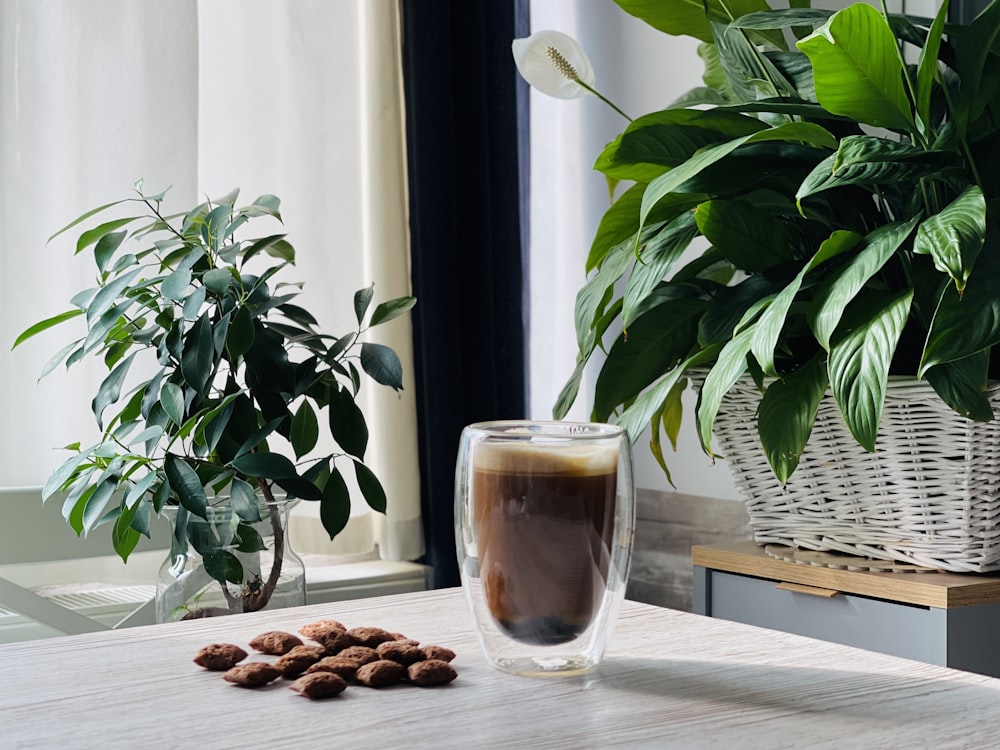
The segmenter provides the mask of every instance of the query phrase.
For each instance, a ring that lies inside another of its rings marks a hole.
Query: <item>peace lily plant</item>
[[[933,20],[895,15],[860,2],[837,12],[810,8],[807,0],[774,10],[763,0],[647,3],[642,0],[615,0],[620,7],[667,34],[695,36],[705,66],[704,83],[664,109],[637,118],[599,155],[594,168],[606,175],[616,198],[601,221],[585,264],[588,277],[576,300],[577,366],[554,408],[559,418],[576,397],[584,366],[598,349],[607,352],[594,388],[594,419],[618,418],[634,439],[652,422],[652,450],[663,466],[661,433],[675,443],[688,373],[707,367],[697,405],[697,428],[703,448],[711,455],[713,423],[726,394],[742,376],[751,375],[761,391],[758,431],[768,462],[782,484],[792,475],[809,437],[820,400],[829,388],[853,436],[867,451],[875,450],[888,379],[892,374],[925,378],[948,407],[971,420],[989,421],[995,416],[985,393],[994,349],[1000,341],[1000,247],[996,219],[1000,147],[1000,3],[994,1],[968,26],[947,25],[948,0]],[[545,93],[556,95],[555,75],[564,77],[559,89],[584,94],[594,91],[587,57],[573,40],[544,31],[514,45],[521,75]]]
[[[332,539],[350,518],[350,496],[344,473],[352,474],[367,503],[377,511],[385,511],[386,497],[378,478],[364,462],[368,438],[366,419],[356,403],[364,372],[378,384],[402,389],[401,362],[390,347],[360,339],[365,332],[408,311],[415,301],[407,296],[375,305],[371,286],[354,293],[355,328],[336,336],[319,331],[315,317],[294,302],[302,285],[279,280],[295,260],[295,251],[282,232],[245,235],[252,222],[281,221],[279,199],[267,194],[237,208],[238,191],[169,216],[162,209],[163,194],[145,195],[139,182],[136,196],[91,210],[55,234],[53,238],[110,209],[127,208],[126,216],[105,221],[79,235],[75,251],[93,253],[97,283],[72,298],[73,309],[35,324],[18,337],[15,347],[38,333],[71,320],[85,319],[85,331],[48,361],[43,377],[65,361],[67,367],[89,357],[101,357],[109,371],[91,402],[101,436],[93,445],[70,444],[70,456],[49,478],[42,497],[63,494],[63,516],[79,535],[109,524],[114,550],[126,561],[157,515],[170,513],[173,520],[171,560],[184,559],[192,548],[225,596],[226,607],[209,610],[194,603],[189,616],[255,610],[267,606],[281,573],[285,545],[277,496],[318,502],[322,523]],[[269,526],[275,540],[271,568],[246,581],[244,566],[265,549],[259,529]],[[329,433],[337,447],[333,452],[316,452],[321,432]]]

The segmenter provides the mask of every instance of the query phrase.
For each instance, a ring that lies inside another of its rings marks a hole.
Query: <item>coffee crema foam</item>
[[[473,459],[474,471],[543,475],[587,476],[608,474],[617,470],[618,454],[617,448],[609,446],[582,446],[558,447],[559,440],[541,438],[515,443],[485,442],[477,446]]]

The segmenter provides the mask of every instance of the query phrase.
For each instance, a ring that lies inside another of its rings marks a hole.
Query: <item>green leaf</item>
[[[240,472],[251,477],[260,477],[275,480],[282,478],[294,478],[298,475],[292,462],[286,457],[280,454],[264,452],[246,454],[236,458],[231,462],[232,466]]]
[[[912,288],[887,299],[884,293],[872,292],[856,301],[849,309],[837,331],[831,348],[828,367],[831,390],[849,429],[860,445],[869,451],[874,451],[883,407],[890,364],[900,335],[907,319],[913,295]]]
[[[242,564],[233,554],[225,550],[218,550],[203,556],[204,569],[213,579],[223,584],[227,581],[237,584],[242,584],[244,572]]]
[[[624,274],[634,257],[630,247],[630,240],[615,247],[605,258],[600,268],[577,293],[575,304],[575,323],[578,345],[581,350],[588,350],[593,347],[587,344],[591,336],[591,331],[601,313],[615,284]]]
[[[640,257],[629,276],[624,294],[622,320],[625,327],[630,326],[635,319],[642,304],[667,275],[674,264],[696,235],[697,229],[692,212],[685,212],[669,223],[650,240],[640,251]]]
[[[239,524],[236,533],[238,540],[237,550],[242,553],[249,554],[264,551],[268,548],[261,536],[254,527],[246,524]]]
[[[248,307],[242,306],[237,309],[227,333],[226,345],[231,357],[237,358],[249,351],[253,344],[255,335],[252,315]]]
[[[151,471],[139,480],[130,486],[125,495],[123,501],[123,505],[128,509],[134,508],[143,498],[146,493],[159,478],[159,476],[155,471]]]
[[[97,393],[92,402],[92,410],[100,427],[103,427],[102,414],[107,407],[118,400],[125,379],[135,357],[135,352],[115,367],[100,385]]]
[[[132,270],[101,287],[92,300],[86,311],[88,324],[92,326],[94,321],[101,317],[115,306],[118,297],[134,280],[143,269],[141,267]]]
[[[719,353],[722,345],[712,345],[695,353],[679,365],[667,373],[649,389],[639,396],[622,414],[617,423],[628,433],[631,442],[636,442],[653,416],[661,407],[679,381],[683,379],[687,370],[709,362]]]
[[[774,353],[789,310],[807,274],[828,260],[854,248],[862,238],[853,232],[838,230],[823,242],[814,256],[800,271],[796,276],[773,300],[754,325],[754,331],[750,350],[766,375],[777,376],[774,361]]]
[[[75,254],[78,254],[87,247],[97,242],[112,232],[137,220],[145,217],[139,216],[135,216],[114,220],[104,223],[81,234],[77,241]],[[121,232],[122,238],[124,238],[125,232]]]
[[[964,290],[970,274],[985,240],[987,212],[986,203],[981,190],[978,186],[971,186],[937,214],[926,219],[919,227],[913,245],[914,252],[931,255],[937,269],[951,276],[960,295]]]
[[[661,375],[682,361],[689,353],[696,340],[698,319],[706,304],[700,300],[678,300],[665,303],[647,312],[616,340],[609,352],[596,381],[594,396],[594,416],[596,421],[606,421],[618,406],[631,400]]]
[[[374,284],[356,291],[354,295],[354,308],[358,324],[361,325],[374,295]]]
[[[309,401],[304,399],[292,418],[290,441],[295,452],[296,458],[300,458],[310,452],[317,444],[319,432],[317,416]]]
[[[334,467],[323,491],[323,496],[320,503],[320,519],[331,540],[344,529],[349,520],[351,507],[350,493],[346,483],[339,470]]]
[[[364,415],[355,402],[349,390],[345,388],[337,388],[331,395],[329,410],[329,424],[332,435],[340,447],[349,454],[363,460],[367,446],[369,434]]]
[[[796,45],[808,56],[812,64],[818,101],[827,110],[873,126],[909,131],[914,127],[913,115],[903,86],[904,72],[895,36],[886,21],[878,11],[864,3],[855,3],[836,13],[822,26]]]
[[[298,476],[293,477],[283,477],[275,479],[275,483],[279,485],[287,493],[289,498],[299,498],[310,501],[322,499],[322,491],[313,483]]]
[[[1000,4],[991,2],[968,26],[957,29],[958,35],[956,46],[956,67],[962,84],[959,91],[958,110],[958,123],[961,136],[965,136],[972,121],[981,115],[983,111],[991,102],[990,87],[981,85],[988,66],[988,61],[994,54],[995,41],[1000,33]]]
[[[57,231],[48,238],[48,242],[91,217],[112,207],[125,202],[129,202],[135,199],[124,199],[103,205],[88,211]]]
[[[367,374],[379,384],[388,386],[398,391],[403,388],[402,378],[403,374],[401,362],[394,350],[386,345],[368,342],[363,342],[361,346],[360,359],[362,367]]]
[[[641,224],[645,224],[656,206],[669,195],[681,189],[686,181],[695,177],[712,165],[717,164],[743,145],[773,141],[799,143],[803,143],[821,148],[836,149],[837,141],[830,132],[816,124],[803,122],[792,122],[764,130],[703,149],[682,164],[654,180],[647,186],[642,198],[640,214]]]
[[[946,21],[948,16],[949,0],[942,0],[933,23],[928,31],[926,40],[920,51],[917,69],[916,85],[917,89],[916,108],[918,124],[924,133],[929,133],[931,126],[931,100],[933,88],[938,75],[938,57]]]
[[[230,502],[234,511],[240,520],[250,523],[260,521],[259,500],[254,488],[248,483],[238,478],[233,478],[230,487]]]
[[[666,2],[659,0],[614,0],[624,11],[643,20],[654,28],[672,35],[688,35],[704,41],[713,41],[709,21],[725,23],[748,13],[767,10],[768,6],[766,0],[670,0]]]
[[[275,244],[283,240],[286,234],[275,234],[255,240],[248,245],[243,252],[244,263],[262,251],[265,251]]]
[[[202,278],[202,282],[207,289],[213,293],[220,296],[223,295],[234,281],[232,272],[227,268],[215,268],[206,272]]]
[[[165,278],[160,287],[161,292],[165,298],[173,301],[180,302],[184,300],[192,279],[192,273],[189,268],[183,267],[171,273]]]
[[[918,373],[922,378],[932,366],[963,359],[1000,343],[1000,239],[992,228],[987,235],[984,250],[980,255],[962,295],[951,284],[945,289],[932,319]]]
[[[180,386],[171,382],[165,382],[160,393],[160,403],[169,418],[178,426],[182,425],[184,421],[184,393]]]
[[[117,232],[111,232],[99,238],[94,250],[95,259],[99,273],[105,273],[107,265],[118,249],[127,235],[125,229]]]
[[[387,505],[387,499],[383,487],[373,472],[360,461],[354,460],[354,466],[357,483],[369,507],[376,512],[385,513]]]
[[[918,216],[906,222],[886,225],[875,230],[865,238],[865,245],[851,262],[827,279],[815,294],[809,322],[817,340],[825,349],[830,350],[832,336],[840,321],[846,307],[866,285],[871,277],[883,267],[888,260],[903,244],[919,220]]]
[[[700,149],[736,137],[751,134],[767,127],[758,120],[734,112],[673,108],[649,114],[634,120],[619,137],[605,148],[595,164],[595,169],[609,176],[620,179],[646,183],[684,162]]]
[[[61,323],[84,314],[84,310],[69,310],[36,323],[21,333],[16,339],[12,347],[12,350],[25,341],[38,334]]]
[[[813,359],[769,386],[761,399],[758,417],[758,430],[763,450],[778,481],[784,485],[794,472],[811,433],[821,400],[827,389],[828,381],[824,355],[817,355]]]
[[[994,418],[993,408],[986,394],[988,378],[989,352],[984,350],[966,358],[934,366],[925,373],[926,378],[940,398],[957,413],[975,421],[988,422]]]
[[[372,327],[389,321],[403,314],[411,309],[416,304],[416,297],[406,296],[384,302],[377,305],[373,313],[368,325]]]
[[[88,497],[82,513],[82,528],[87,534],[101,518],[117,487],[117,478],[109,477],[97,483],[93,491]]]
[[[841,139],[837,152],[818,164],[802,183],[795,195],[801,208],[803,199],[827,190],[840,187],[903,184],[915,184],[921,177],[930,176],[939,177],[955,164],[954,154],[943,151],[926,151],[904,143],[895,142],[881,137],[861,135],[852,135]]]
[[[631,187],[614,202],[602,216],[586,262],[586,272],[589,273],[599,267],[603,269],[609,255],[622,244],[633,238],[639,227],[639,212],[645,186],[640,184]]]
[[[768,214],[749,200],[712,200],[701,203],[695,213],[698,227],[709,242],[737,267],[752,272],[763,271],[793,259],[795,247],[785,221]]]
[[[207,310],[194,324],[186,335],[181,357],[180,369],[185,381],[200,394],[204,394],[213,372],[215,357],[212,323]]]
[[[706,377],[699,395],[697,409],[697,424],[699,437],[703,448],[708,455],[714,456],[711,447],[711,439],[715,420],[724,397],[747,368],[747,355],[750,350],[753,328],[746,328],[738,333],[724,345],[715,364]]]
[[[164,470],[171,489],[178,499],[183,507],[196,516],[207,519],[207,498],[203,487],[194,469],[182,458],[173,454],[166,454],[164,461]]]
[[[136,546],[140,538],[140,533],[131,526],[136,516],[136,509],[125,509],[117,518],[112,533],[112,542],[114,550],[121,558],[123,562],[127,562],[129,556]]]

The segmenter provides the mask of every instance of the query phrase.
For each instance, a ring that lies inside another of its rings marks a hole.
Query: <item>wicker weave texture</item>
[[[759,442],[756,415],[761,395],[750,378],[744,378],[728,393],[715,423],[715,439],[745,500],[755,540],[762,545],[774,543],[913,563],[956,572],[988,572],[1000,569],[1000,421],[977,423],[959,416],[942,403],[929,385],[911,380],[890,380],[875,453],[867,453],[851,436],[830,393],[824,397],[807,447],[789,483],[783,488],[772,473]],[[988,393],[995,410],[1000,416],[1000,390],[999,386]]]

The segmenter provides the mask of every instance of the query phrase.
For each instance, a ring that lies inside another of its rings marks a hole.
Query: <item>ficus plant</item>
[[[81,233],[75,251],[93,254],[97,283],[72,298],[72,309],[31,326],[19,336],[14,347],[44,330],[83,317],[86,331],[60,350],[44,367],[43,377],[64,362],[68,367],[90,357],[100,357],[109,370],[90,404],[101,435],[92,445],[67,445],[71,455],[50,475],[42,497],[64,496],[62,514],[78,535],[109,524],[114,549],[125,561],[156,516],[172,508],[171,558],[187,554],[189,543],[202,557],[206,573],[219,583],[232,611],[252,611],[266,606],[280,573],[284,541],[275,496],[319,502],[321,521],[332,539],[344,527],[350,514],[350,492],[343,474],[351,473],[370,508],[384,513],[387,499],[378,478],[364,462],[369,432],[356,400],[365,374],[380,385],[402,389],[402,365],[391,347],[359,339],[366,331],[408,311],[416,301],[408,296],[373,305],[373,287],[358,290],[352,298],[357,327],[338,336],[320,331],[315,317],[294,302],[302,285],[279,280],[295,259],[295,250],[282,232],[247,235],[254,222],[281,222],[279,198],[267,194],[237,208],[238,191],[168,216],[162,209],[164,194],[145,195],[137,182],[137,196],[92,209],[54,234],[50,240],[113,208],[116,216]],[[245,571],[236,553],[260,552],[263,539],[253,526],[264,520],[275,531],[273,564],[260,584],[231,595],[225,582],[241,583]],[[337,450],[316,455],[321,431],[330,433]]]
[[[663,110],[637,117],[599,155],[594,167],[607,177],[614,201],[601,220],[586,262],[588,279],[576,298],[577,366],[554,408],[557,417],[565,414],[577,395],[584,367],[596,351],[607,353],[595,385],[593,417],[619,420],[635,439],[652,423],[652,450],[665,470],[662,436],[675,443],[682,415],[680,397],[692,373],[702,372],[695,419],[702,446],[711,455],[713,424],[726,394],[741,377],[752,377],[761,391],[757,428],[765,456],[782,484],[791,477],[809,438],[820,400],[829,390],[854,438],[868,451],[875,451],[888,378],[897,375],[926,379],[941,400],[967,419],[987,421],[995,417],[985,392],[1000,334],[1000,238],[997,231],[1000,141],[1000,3],[992,2],[970,25],[950,26],[946,0],[933,20],[892,14],[860,2],[835,12],[811,8],[806,0],[775,10],[764,0],[715,0],[651,3],[640,0],[615,0],[620,7],[665,33],[695,37],[705,66],[703,83]],[[542,32],[530,39],[545,50],[521,73],[543,85],[545,63],[572,81],[580,49],[562,49]],[[593,89],[593,78],[579,83],[584,94]]]

